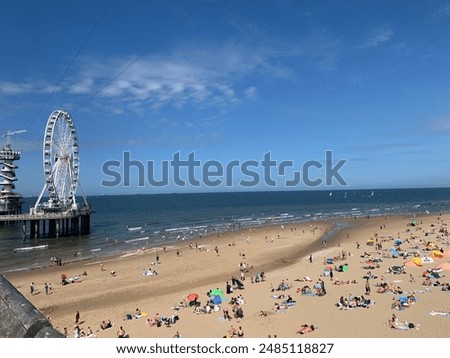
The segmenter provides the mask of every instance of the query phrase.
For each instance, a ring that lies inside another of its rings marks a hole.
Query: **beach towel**
[[[395,248],[392,248],[387,251],[394,257],[399,257],[400,254],[399,253]]]
[[[429,315],[434,316],[441,316],[450,317],[450,312],[438,311],[431,310],[430,312],[429,310]]]
[[[398,325],[392,328],[395,328],[393,329],[404,330],[409,330],[414,328],[414,326],[415,325],[411,326],[408,324],[400,324]]]

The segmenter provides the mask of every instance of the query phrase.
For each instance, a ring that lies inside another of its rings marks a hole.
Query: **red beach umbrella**
[[[193,301],[197,300],[199,297],[200,296],[196,293],[190,293],[187,297],[188,301],[192,302]]]

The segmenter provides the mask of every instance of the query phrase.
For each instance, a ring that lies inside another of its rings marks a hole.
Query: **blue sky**
[[[31,1],[0,2],[0,131],[27,129],[25,133],[13,137],[13,145],[23,153],[19,163],[17,190],[26,195],[38,195],[43,184],[42,142],[46,121],[54,109],[65,109],[74,117],[80,144],[80,181],[86,194],[150,193],[219,190],[243,190],[237,184],[232,188],[137,187],[137,171],[132,172],[132,187],[101,187],[101,180],[110,178],[102,172],[102,164],[110,160],[122,160],[124,151],[129,151],[133,160],[169,161],[177,151],[184,159],[191,151],[199,161],[217,160],[225,164],[233,160],[261,160],[267,151],[276,161],[293,160],[297,169],[308,160],[323,162],[326,150],[332,150],[335,160],[349,160],[340,172],[351,188],[384,188],[448,186],[450,181],[449,136],[450,127],[450,1],[183,1]],[[265,189],[264,184],[252,189]],[[284,189],[281,181],[276,189]],[[324,174],[317,170],[312,176]],[[300,184],[298,189],[309,189]]]

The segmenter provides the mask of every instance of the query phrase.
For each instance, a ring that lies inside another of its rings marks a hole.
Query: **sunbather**
[[[299,334],[306,334],[311,332],[317,329],[317,327],[315,327],[312,323],[311,325],[303,324],[300,328],[296,333]]]

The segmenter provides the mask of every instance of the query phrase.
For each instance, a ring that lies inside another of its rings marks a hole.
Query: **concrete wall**
[[[53,328],[51,324],[42,313],[27,300],[4,276],[0,275],[0,338],[63,338],[64,336]]]

